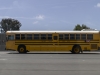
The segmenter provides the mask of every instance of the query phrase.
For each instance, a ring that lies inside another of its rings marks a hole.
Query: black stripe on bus
[[[52,44],[23,44],[26,45],[54,45]],[[17,45],[21,45],[19,44],[14,44]]]
[[[100,43],[98,42],[58,42],[61,43]]]
[[[74,44],[54,44],[57,45],[76,45]],[[90,45],[88,44],[78,44],[81,45]]]
[[[17,43],[100,43],[98,42],[14,42]]]
[[[13,40],[16,41],[56,41],[57,40],[52,39],[53,40],[49,40],[45,39],[47,40]],[[72,41],[82,41],[86,40],[95,41],[100,41],[98,40],[93,39],[95,40],[93,40],[89,39],[86,39],[82,40],[71,40]],[[69,40],[71,39],[67,40],[60,40],[58,38],[57,41],[71,41]]]
[[[17,43],[59,43],[57,42],[14,42]]]
[[[54,45],[52,44],[23,44],[26,45]],[[53,44],[56,45],[75,45],[73,44]],[[90,45],[88,44],[78,44],[81,45]],[[17,45],[21,45],[19,44],[14,44]]]

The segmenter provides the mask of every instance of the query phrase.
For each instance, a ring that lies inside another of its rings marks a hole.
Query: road
[[[82,54],[78,54],[64,53],[52,53],[54,54],[50,53],[33,53],[31,52],[27,54],[20,54],[14,51],[1,51],[0,54],[0,75],[100,75],[100,52],[86,52]]]

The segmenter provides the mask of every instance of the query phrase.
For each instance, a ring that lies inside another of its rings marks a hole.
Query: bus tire
[[[74,45],[72,49],[72,53],[77,54],[78,54],[82,51],[80,46],[78,45]]]
[[[18,48],[18,52],[21,53],[27,53],[26,48],[26,47],[22,45],[23,46],[19,46]]]

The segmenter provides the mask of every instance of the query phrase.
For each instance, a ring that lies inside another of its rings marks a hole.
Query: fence
[[[6,40],[6,34],[4,33],[0,33],[0,51],[5,50]]]

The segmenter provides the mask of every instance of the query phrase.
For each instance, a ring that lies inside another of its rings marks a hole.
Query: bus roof
[[[99,31],[8,31],[5,33],[21,33],[19,34],[23,33],[21,34],[26,33],[99,33]]]

